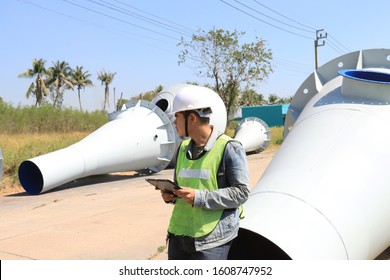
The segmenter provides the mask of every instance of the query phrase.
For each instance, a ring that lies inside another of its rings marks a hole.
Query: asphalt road
[[[159,193],[144,179],[149,177],[172,178],[173,169],[166,169],[151,176],[144,176],[125,174],[114,174],[90,177],[76,181],[36,196],[29,195],[24,192],[0,196],[0,259],[7,260],[127,260],[166,259],[165,239],[172,206],[163,202]],[[259,154],[248,155],[248,160],[251,183],[251,187],[255,186],[275,152],[264,152]],[[377,259],[390,259],[390,247]]]
[[[148,176],[121,174],[115,174],[96,176],[79,180],[36,196],[29,195],[24,192],[0,196],[0,259],[7,260],[27,259],[55,260],[81,260],[85,259],[94,260],[112,260],[127,259],[134,260],[157,259],[166,259],[166,252],[164,251],[166,232],[173,205],[163,203],[159,192],[144,180],[148,177],[172,178],[173,169],[166,169],[156,174]],[[248,155],[251,180],[251,186],[255,185],[266,166],[272,158],[274,152]]]

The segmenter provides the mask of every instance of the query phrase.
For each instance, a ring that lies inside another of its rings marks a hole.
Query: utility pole
[[[114,92],[113,96],[114,94],[114,101],[113,99],[114,103],[113,101],[114,109],[115,111],[116,105],[115,100],[116,102],[116,95],[115,97],[116,92],[116,88],[114,86],[113,90]]]
[[[323,39],[327,38],[327,33],[323,33],[321,32],[325,30],[323,29],[319,29],[321,30],[316,30],[316,38],[314,42],[315,54],[315,69],[318,69],[318,52],[317,48],[325,45],[325,41]],[[322,40],[320,43],[319,40]]]

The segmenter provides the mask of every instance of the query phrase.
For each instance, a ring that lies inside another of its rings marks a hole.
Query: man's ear
[[[197,119],[197,117],[195,113],[191,112],[189,116],[191,122],[195,122]]]

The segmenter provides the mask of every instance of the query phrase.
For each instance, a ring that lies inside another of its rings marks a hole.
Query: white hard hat
[[[215,93],[211,90],[207,88],[201,87],[195,88],[189,87],[185,90],[177,93],[173,101],[172,113],[173,113],[191,110],[195,110],[213,107],[216,101],[214,97]]]
[[[169,114],[174,114],[178,112],[193,110],[197,111],[201,117],[209,117],[210,119],[209,124],[214,127],[213,132],[220,134],[224,132],[226,128],[227,116],[226,108],[222,100],[218,94],[214,91],[206,87],[187,84],[180,84],[173,87],[171,92],[175,95],[172,104],[172,110]],[[204,109],[206,108],[210,108],[212,112],[204,112],[198,109]]]

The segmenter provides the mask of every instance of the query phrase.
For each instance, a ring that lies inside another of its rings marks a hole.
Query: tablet
[[[169,193],[173,193],[174,190],[180,189],[182,188],[172,181],[168,179],[156,179],[146,178],[145,180],[157,188],[164,191]]]

